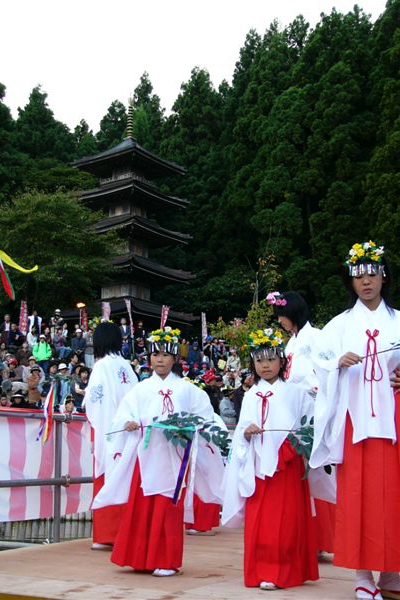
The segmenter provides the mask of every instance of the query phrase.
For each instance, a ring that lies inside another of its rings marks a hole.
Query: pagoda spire
[[[134,140],[133,121],[133,116],[134,118],[133,112],[133,108],[132,99],[130,99],[129,102],[128,107],[127,122],[126,135],[125,139],[129,139]]]

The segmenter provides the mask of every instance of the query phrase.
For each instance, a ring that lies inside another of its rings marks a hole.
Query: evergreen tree
[[[18,118],[15,125],[15,145],[18,150],[26,154],[32,159],[36,159],[51,158],[66,162],[70,161],[73,156],[73,138],[67,126],[55,119],[52,111],[47,104],[47,94],[41,90],[41,86],[37,86],[32,91],[30,95],[28,104],[22,109],[18,108]]]
[[[26,157],[15,148],[13,135],[15,126],[10,109],[4,104],[5,93],[6,87],[0,82],[0,203],[2,204],[14,193],[22,188],[22,182],[24,174],[24,169]]]
[[[400,273],[400,258],[397,252],[398,239],[400,231],[400,210],[399,206],[400,188],[400,76],[399,72],[400,56],[400,0],[390,0],[387,5],[386,11],[374,26],[373,37],[374,67],[371,73],[371,88],[370,101],[371,105],[378,108],[379,120],[377,144],[370,162],[367,175],[366,196],[362,209],[371,232],[371,236],[387,247],[389,260],[394,269],[394,296],[398,303],[400,299],[400,285],[397,278]]]
[[[116,100],[111,103],[111,104],[106,115],[102,119],[100,123],[100,130],[95,136],[98,144],[99,152],[112,148],[122,142],[125,136],[126,132],[127,119],[126,108],[120,101]]]
[[[96,139],[92,131],[89,127],[88,123],[83,119],[82,119],[79,124],[75,127],[73,135],[75,145],[74,158],[76,159],[96,154],[98,150]]]
[[[160,99],[157,95],[153,94],[153,87],[150,81],[148,73],[144,72],[140,79],[140,83],[135,89],[132,104],[134,112],[134,136],[138,143],[147,149],[157,154],[159,153],[162,136],[162,127],[164,119],[164,111],[161,107]]]

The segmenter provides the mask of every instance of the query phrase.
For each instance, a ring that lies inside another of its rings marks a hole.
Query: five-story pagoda
[[[184,176],[185,171],[181,166],[158,157],[138,144],[133,137],[131,106],[128,115],[127,135],[123,142],[112,148],[96,155],[77,160],[72,164],[78,169],[89,172],[99,179],[99,186],[94,189],[83,192],[80,199],[88,206],[105,214],[105,218],[96,224],[96,232],[100,234],[112,229],[117,231],[120,242],[118,254],[112,262],[118,271],[112,282],[104,285],[101,290],[101,300],[110,302],[112,313],[125,313],[125,298],[130,298],[135,319],[153,318],[159,320],[162,307],[152,301],[152,291],[170,283],[188,283],[192,277],[189,272],[170,268],[149,257],[149,252],[154,248],[179,244],[187,245],[190,239],[189,235],[163,228],[155,219],[159,214],[186,208],[189,201],[161,193],[153,182],[174,175]],[[191,315],[170,310],[169,321],[182,325],[190,324],[195,318]]]

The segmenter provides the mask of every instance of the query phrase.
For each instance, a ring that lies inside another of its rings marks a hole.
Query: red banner
[[[80,311],[80,325],[83,331],[86,332],[88,331],[88,315],[87,310],[86,308],[82,308]]]
[[[167,319],[170,307],[165,305],[162,306],[161,317],[160,326],[161,330],[165,326]]]
[[[19,329],[24,336],[26,336],[28,332],[28,313],[27,302],[23,300],[21,302],[20,312],[19,323]]]

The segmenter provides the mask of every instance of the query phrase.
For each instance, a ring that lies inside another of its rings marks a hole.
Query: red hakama
[[[395,398],[395,426],[398,441],[393,444],[392,440],[379,438],[368,438],[353,445],[352,441],[353,429],[349,415],[347,415],[345,435],[343,464],[337,466],[337,500],[334,557],[334,565],[355,569],[395,572],[400,572],[400,455],[400,393]]]
[[[334,536],[336,512],[336,505],[326,501],[317,499],[314,499],[316,515],[315,518],[315,526],[317,542],[317,549],[321,552],[334,553]]]
[[[245,511],[245,521],[244,582],[247,587],[258,587],[262,581],[273,582],[277,587],[284,588],[300,585],[307,580],[318,580],[318,571],[317,552],[313,519],[311,515],[310,497],[307,479],[303,481],[304,463],[286,440],[279,450],[278,472],[272,477],[256,478],[256,488],[254,494],[246,500]]]
[[[125,505],[114,505],[98,509],[93,510],[93,542],[101,544],[113,544],[115,540],[118,531],[121,518]],[[104,474],[94,479],[93,484],[93,497],[95,497],[104,484]]]
[[[111,562],[121,566],[129,566],[139,571],[152,571],[157,568],[178,570],[182,566],[183,548],[183,518],[184,514],[183,495],[175,507],[171,498],[160,495],[144,496],[141,486],[141,480],[139,464],[137,460],[131,484],[129,498],[122,516],[121,523],[111,557]]]
[[[221,508],[219,504],[211,503],[206,503],[200,500],[200,499],[195,493],[193,501],[194,523],[192,524],[186,524],[184,529],[192,529],[201,532],[207,532],[212,530],[212,528],[219,526],[220,516],[220,510]]]

